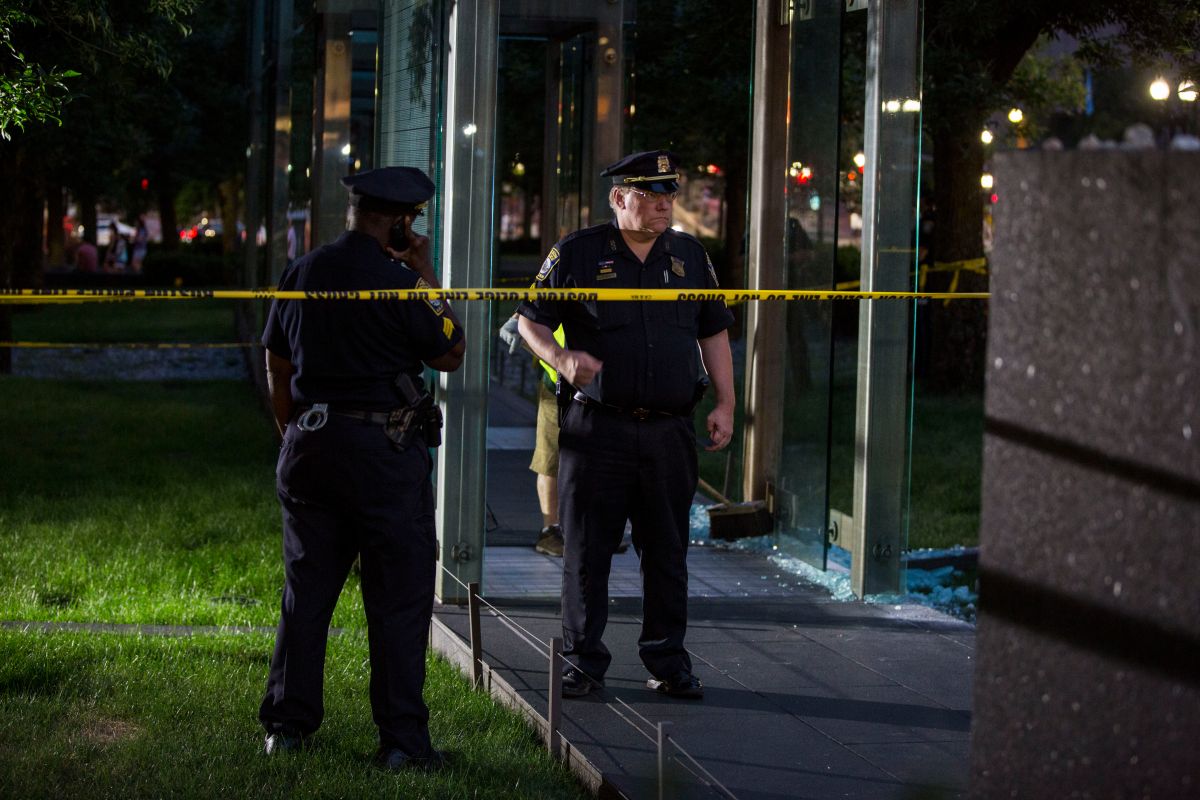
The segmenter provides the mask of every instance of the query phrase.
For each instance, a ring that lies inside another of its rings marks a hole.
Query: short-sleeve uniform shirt
[[[723,301],[536,301],[525,301],[518,310],[524,317],[553,329],[563,324],[566,348],[586,351],[604,363],[595,381],[582,391],[597,401],[625,408],[644,408],[671,412],[690,407],[702,368],[697,340],[711,337],[730,327],[734,319]],[[644,263],[631,252],[614,222],[587,228],[567,236],[552,248],[538,275],[537,288],[583,289],[600,288],[641,289],[718,289],[715,272],[703,246],[694,237],[669,229],[657,238]]]
[[[295,369],[291,385],[292,399],[298,406],[326,402],[333,408],[373,411],[390,410],[402,402],[392,384],[401,371],[419,379],[425,361],[442,356],[461,340],[463,335],[440,301],[309,299],[273,301],[261,342],[272,353],[291,362]],[[333,243],[314,250],[285,270],[279,281],[279,290],[315,292],[418,288],[425,285],[415,272],[388,257],[374,238],[349,230]]]

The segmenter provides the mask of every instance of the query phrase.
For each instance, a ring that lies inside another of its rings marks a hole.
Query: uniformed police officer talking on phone
[[[723,301],[634,302],[630,301],[566,302],[537,300],[520,306],[519,332],[536,354],[559,372],[561,413],[559,476],[560,517],[565,542],[562,599],[565,667],[563,695],[578,698],[601,686],[612,657],[602,641],[608,613],[608,579],[612,558],[629,520],[643,575],[643,624],[639,642],[640,657],[652,676],[646,685],[671,697],[700,698],[704,692],[684,645],[687,620],[687,555],[690,507],[698,477],[693,411],[706,370],[715,391],[716,408],[707,416],[708,450],[724,449],[732,436],[734,405],[732,366],[727,330],[733,320]],[[603,170],[614,181],[608,197],[616,220],[573,233],[552,248],[536,279],[539,288],[717,289],[716,275],[702,245],[695,238],[671,229],[673,205],[678,187],[677,158],[663,150],[633,154]],[[558,346],[550,332],[561,322],[566,345]]]
[[[436,557],[430,448],[440,443],[441,416],[420,378],[424,367],[453,372],[462,363],[464,348],[462,326],[448,305],[438,301],[307,300],[273,301],[262,340],[266,350],[268,383],[276,422],[284,438],[277,466],[277,491],[282,508],[285,581],[276,645],[259,717],[267,732],[265,749],[268,755],[301,748],[323,721],[323,670],[329,624],[336,602],[356,556],[360,558],[371,667],[369,695],[380,742],[375,763],[387,770],[439,768],[446,760],[430,743],[423,693],[427,637],[433,604]],[[348,230],[335,241],[297,260],[280,278],[280,290],[322,291],[439,287],[429,259],[429,238],[413,233],[412,224],[434,192],[433,182],[419,169],[389,166],[342,179],[351,192]]]

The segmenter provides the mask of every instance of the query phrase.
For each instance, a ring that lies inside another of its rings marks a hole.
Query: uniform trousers
[[[381,745],[421,757],[433,752],[428,732],[428,710],[423,700],[426,649],[433,602],[436,561],[436,541],[429,452],[419,440],[400,453],[377,425],[331,414],[324,428],[310,432],[299,431],[294,422],[288,427],[277,464],[277,491],[282,506],[285,577],[280,620],[267,688],[260,709],[260,719],[267,731],[306,736],[317,730],[323,719],[323,675],[328,631],[334,608],[355,558],[360,556],[362,593],[368,625],[371,706]]]
[[[654,414],[645,420],[575,400],[566,408],[560,431],[559,495],[564,544],[562,599],[564,657],[596,680],[603,677],[613,657],[601,639],[607,623],[609,602],[608,585],[612,556],[622,539],[627,520],[632,524],[632,543],[640,561],[643,596],[643,623],[638,642],[640,658],[652,676],[667,680],[691,672],[692,664],[684,645],[687,622],[687,555],[690,509],[698,478],[695,434],[691,418]]]

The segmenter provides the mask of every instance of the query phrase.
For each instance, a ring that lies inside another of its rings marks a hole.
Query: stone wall
[[[1102,152],[1017,152],[997,155],[993,170],[999,197],[992,260],[980,573],[980,608],[972,748],[972,797],[1200,798],[1200,153]]]

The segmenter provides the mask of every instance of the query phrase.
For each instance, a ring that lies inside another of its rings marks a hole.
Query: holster
[[[567,410],[570,406],[577,390],[562,378],[560,373],[555,383],[555,396],[557,405],[559,426],[561,426],[566,415]]]
[[[442,414],[429,391],[419,391],[409,375],[402,373],[395,379],[394,384],[407,404],[390,412],[388,420],[384,427],[385,433],[392,442],[400,449],[407,448],[419,432],[422,436],[427,447],[438,447],[441,443]]]
[[[701,375],[695,385],[691,404],[685,416],[691,416],[703,398],[710,385],[710,380],[707,375]]]

